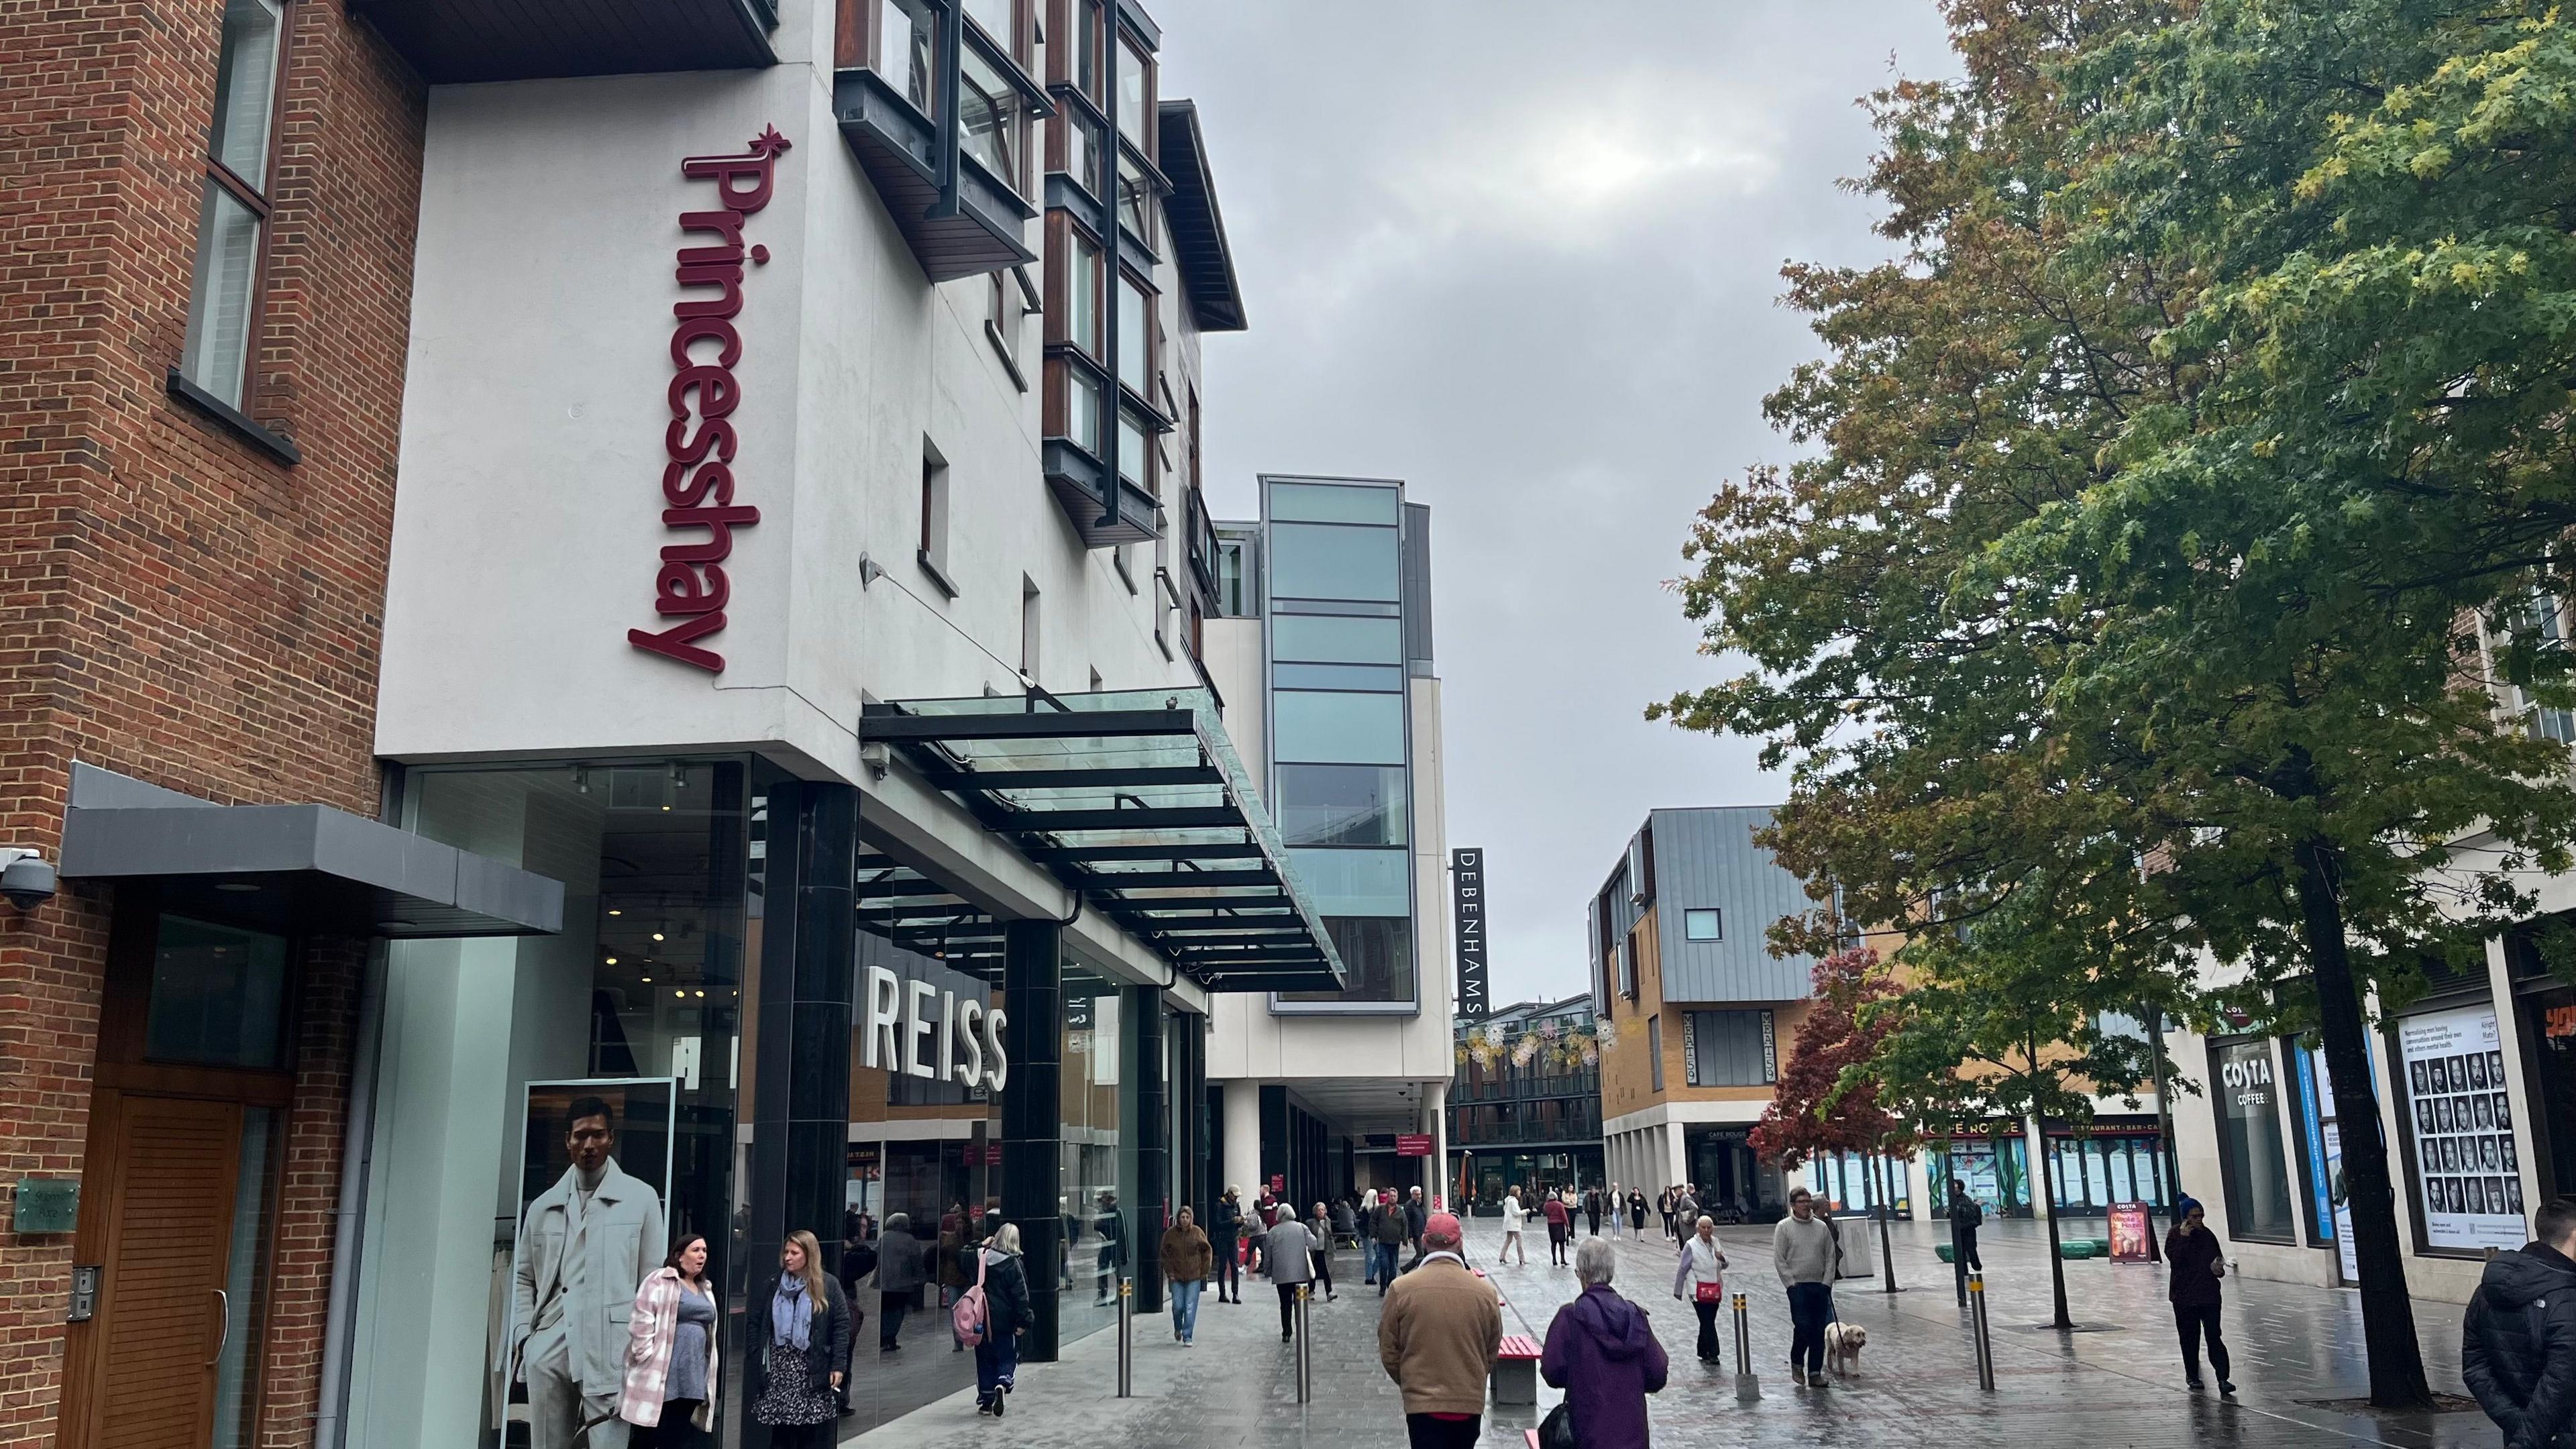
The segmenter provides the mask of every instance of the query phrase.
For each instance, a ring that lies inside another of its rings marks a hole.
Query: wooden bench
[[[1540,1342],[1526,1335],[1507,1334],[1501,1337],[1497,1360],[1491,1374],[1491,1393],[1493,1404],[1534,1406],[1536,1402],[1537,1366],[1542,1350]]]

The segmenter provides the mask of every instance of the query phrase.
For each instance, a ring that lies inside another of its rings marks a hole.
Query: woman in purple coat
[[[1576,1251],[1574,1265],[1582,1290],[1577,1299],[1559,1310],[1549,1328],[1539,1366],[1548,1384],[1567,1389],[1567,1404],[1577,1439],[1586,1449],[1645,1449],[1649,1442],[1646,1396],[1665,1387],[1669,1360],[1654,1336],[1646,1312],[1611,1289],[1615,1255],[1608,1240],[1587,1237]]]

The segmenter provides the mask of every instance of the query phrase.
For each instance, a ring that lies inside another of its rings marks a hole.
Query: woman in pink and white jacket
[[[699,1445],[711,1424],[718,1368],[716,1338],[717,1306],[705,1273],[709,1250],[703,1235],[684,1235],[660,1267],[640,1285],[630,1316],[630,1337],[619,1417],[634,1427],[628,1438],[629,1449]]]

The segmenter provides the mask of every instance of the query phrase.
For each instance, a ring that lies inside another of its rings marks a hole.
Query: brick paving
[[[1870,1330],[1860,1376],[1824,1393],[1797,1391],[1786,1379],[1788,1315],[1768,1265],[1768,1229],[1722,1230],[1734,1266],[1728,1288],[1746,1292],[1760,1401],[1736,1400],[1730,1335],[1723,1370],[1694,1360],[1695,1315],[1670,1293],[1674,1255],[1663,1241],[1620,1241],[1618,1288],[1647,1308],[1674,1360],[1669,1387],[1651,1401],[1655,1444],[1781,1446],[2141,1446],[2499,1446],[2499,1434],[2476,1412],[2402,1415],[2349,1414],[2317,1403],[2367,1395],[2357,1300],[2350,1292],[2230,1279],[2225,1319],[2240,1395],[2232,1402],[2184,1388],[2160,1265],[2066,1264],[2073,1314],[2104,1331],[2065,1335],[2030,1328],[2049,1317],[2043,1224],[1993,1223],[1983,1236],[1996,1333],[1997,1392],[1977,1389],[1969,1331],[1933,1245],[1947,1231],[1935,1223],[1896,1225],[1895,1272],[1906,1293],[1884,1294],[1875,1279],[1848,1281],[1836,1289],[1839,1315]],[[1315,1401],[1296,1404],[1292,1352],[1279,1339],[1275,1300],[1262,1284],[1243,1307],[1203,1303],[1196,1348],[1175,1345],[1165,1315],[1137,1319],[1133,1401],[1114,1397],[1115,1338],[1104,1332],[1070,1346],[1062,1363],[1026,1367],[1003,1425],[975,1416],[970,1390],[850,1442],[924,1449],[993,1442],[1053,1449],[1402,1445],[1401,1401],[1375,1361],[1376,1290],[1359,1285],[1357,1255],[1343,1254],[1340,1301],[1314,1304]],[[1541,1242],[1528,1267],[1487,1262],[1497,1234],[1472,1226],[1470,1252],[1507,1295],[1506,1329],[1542,1336],[1557,1307],[1574,1293],[1572,1270],[1548,1267]],[[2418,1301],[2418,1333],[2436,1390],[2459,1394],[2456,1306]],[[1489,1410],[1484,1445],[1512,1449],[1558,1396],[1542,1385],[1537,1408]]]

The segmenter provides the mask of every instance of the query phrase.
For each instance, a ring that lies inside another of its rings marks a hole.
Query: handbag
[[[1725,1298],[1722,1282],[1700,1281],[1695,1284],[1695,1303],[1720,1303]]]
[[[1539,1427],[1537,1437],[1540,1449],[1577,1449],[1578,1443],[1568,1402],[1561,1401],[1546,1416]]]

